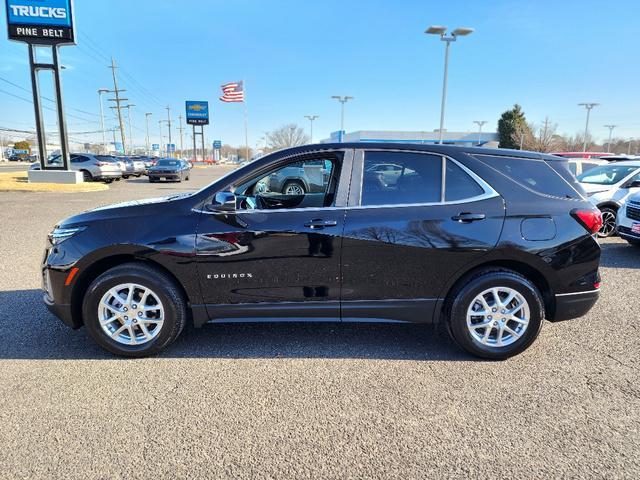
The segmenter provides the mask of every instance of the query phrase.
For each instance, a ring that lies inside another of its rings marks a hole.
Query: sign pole
[[[191,126],[193,127],[193,157],[195,163],[197,161],[196,142],[196,129],[195,125]]]
[[[64,113],[62,88],[61,84],[58,51],[58,46],[52,46],[54,79],[56,92],[57,106],[58,122],[61,145],[61,151],[64,169],[65,170],[69,170],[69,149],[66,124],[66,119]]]
[[[44,130],[42,110],[40,99],[40,94],[38,74],[38,69],[36,65],[36,57],[35,46],[29,43],[28,48],[32,86],[36,125],[36,132],[38,147],[40,166],[42,170],[46,169],[45,161],[46,159],[46,142]]]

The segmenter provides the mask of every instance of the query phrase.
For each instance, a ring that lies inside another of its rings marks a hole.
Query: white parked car
[[[568,167],[571,172],[577,177],[596,167],[609,164],[608,160],[602,160],[594,158],[569,158],[568,161]]]
[[[617,220],[617,227],[620,237],[626,240],[632,245],[640,247],[640,193],[636,193],[628,197],[624,205],[620,208]]]
[[[622,161],[600,166],[592,169],[578,176],[578,180],[587,193],[591,202],[601,210],[603,218],[603,226],[598,234],[603,237],[608,237],[616,234],[616,222],[619,210],[629,196],[640,192],[640,161]]]

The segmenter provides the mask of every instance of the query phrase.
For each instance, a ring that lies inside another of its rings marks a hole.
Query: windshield
[[[640,168],[635,166],[611,165],[606,165],[604,166],[596,167],[580,175],[578,179],[581,183],[607,185],[613,185],[618,183],[632,173]]]
[[[177,160],[160,160],[157,162],[157,166],[167,167],[168,166],[177,166],[179,165],[179,161]]]

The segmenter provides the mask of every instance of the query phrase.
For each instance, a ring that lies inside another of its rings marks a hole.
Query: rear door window
[[[361,203],[361,206],[415,204],[440,202],[442,185],[442,157],[433,155],[407,152],[379,151],[370,151],[365,153]]]
[[[483,188],[468,174],[459,166],[451,160],[447,160],[446,166],[445,189],[445,201],[449,202],[454,201],[458,201],[475,197],[482,195],[484,192]]]

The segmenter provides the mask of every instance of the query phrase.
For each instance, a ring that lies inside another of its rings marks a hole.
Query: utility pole
[[[167,116],[168,134],[168,144],[171,144],[172,142],[171,124],[170,111],[170,106],[167,106],[166,108],[167,112]],[[173,156],[173,155],[174,154],[170,155]]]
[[[110,69],[112,69],[112,74],[114,85],[114,90],[111,92],[114,93],[115,97],[114,99],[108,99],[115,102],[115,107],[111,107],[116,109],[120,129],[122,145],[123,151],[126,147],[126,139],[124,125],[121,110],[124,107],[120,104],[128,99],[120,97],[120,92],[124,92],[125,90],[118,89],[117,79],[116,72],[117,66],[114,58],[112,58],[111,63]]]
[[[148,112],[146,114],[145,112],[146,122],[146,153],[148,157],[150,154],[150,146],[149,125],[149,117],[152,116],[152,113]]]
[[[609,129],[609,133],[607,147],[607,153],[610,153],[610,149],[612,140],[612,132],[614,128],[616,128],[617,125],[604,125],[604,127]]]
[[[473,123],[478,125],[479,128],[478,133],[478,145],[480,145],[482,141],[482,128],[484,124],[489,123],[486,121],[473,121]]]
[[[343,135],[346,133],[344,129],[344,120],[345,104],[350,100],[354,99],[354,97],[350,96],[331,96],[332,99],[335,99],[341,103],[341,143],[343,140]]]
[[[178,128],[180,135],[180,145],[181,157],[184,157],[183,148],[183,134],[184,128],[182,122],[183,116],[181,115],[179,115],[179,128]]]
[[[304,117],[310,121],[310,143],[313,143],[313,121],[320,117],[317,115],[307,115]]]
[[[583,148],[583,152],[587,152],[588,133],[589,125],[590,113],[593,108],[600,105],[597,103],[579,103],[578,106],[583,106],[586,108],[587,112],[585,129],[584,138]]]

